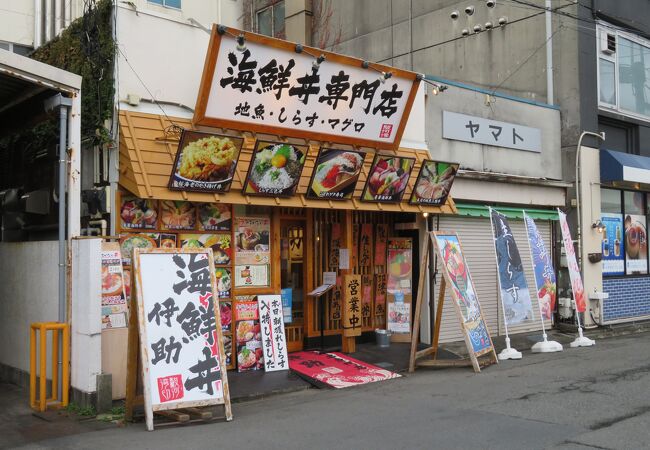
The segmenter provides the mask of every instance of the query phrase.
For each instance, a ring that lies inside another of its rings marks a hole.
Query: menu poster
[[[257,140],[243,189],[243,194],[277,197],[289,197],[295,194],[306,159],[309,148],[308,146],[279,142],[270,142]]]
[[[157,201],[149,199],[142,199],[132,196],[126,196],[122,195],[120,203],[120,223],[122,229],[144,230],[151,229],[155,229],[157,224]]]
[[[280,295],[258,295],[257,299],[261,332],[264,367],[265,371],[269,372],[289,369],[286,339],[283,321],[283,317],[282,300]]]
[[[187,201],[164,200],[160,202],[161,229],[166,230],[191,230],[195,229],[196,223],[196,206],[192,203]]]
[[[262,339],[259,320],[258,306],[257,301],[237,301],[235,304],[235,310],[237,354],[237,360],[238,372],[261,369],[263,365],[263,360]]]
[[[411,158],[398,157],[391,155],[382,155],[376,154],[372,165],[361,197],[363,201],[394,203],[400,202],[408,185],[409,178],[414,165],[415,159]]]
[[[251,216],[249,217],[237,217],[235,224],[235,264],[242,265],[270,264],[270,218],[267,216]]]
[[[388,269],[387,289],[389,293],[401,292],[406,295],[410,295],[412,291],[411,287],[412,267],[412,242],[410,238],[389,238],[388,243],[387,261]]]
[[[172,173],[168,185],[169,190],[194,191],[198,192],[221,193],[229,191],[240,153],[244,140],[238,137],[213,134],[189,130],[183,130],[176,155]]]
[[[217,203],[201,203],[198,205],[199,223],[199,230],[204,231],[230,231],[232,228],[232,215],[231,206],[229,205]]]
[[[601,218],[602,222],[605,226],[605,230],[602,242],[602,265],[603,275],[625,275],[625,270],[624,258],[625,250],[625,242],[623,238],[623,215],[614,213],[602,213]]]
[[[626,274],[648,274],[647,264],[648,256],[648,243],[646,223],[646,217],[642,215],[627,214],[625,218],[625,243],[626,267]]]
[[[350,199],[354,192],[355,186],[361,172],[363,165],[365,153],[353,151],[330,149],[321,148],[316,161],[307,193],[307,197],[311,198],[333,200],[343,200]]]
[[[128,307],[126,294],[120,247],[119,243],[115,242],[102,242],[101,247],[102,289],[102,298],[101,302],[102,310],[102,329],[109,328],[117,328],[127,326],[126,317],[128,313]]]
[[[410,203],[414,204],[433,205],[437,206],[445,204],[459,167],[458,163],[450,163],[425,160],[422,165],[415,185],[411,196]]]
[[[234,275],[235,287],[264,287],[269,286],[270,282],[269,277],[269,265],[237,265],[234,269]]]
[[[411,303],[404,303],[390,302],[388,305],[388,309],[387,328],[389,332],[399,334],[410,334],[410,311]]]

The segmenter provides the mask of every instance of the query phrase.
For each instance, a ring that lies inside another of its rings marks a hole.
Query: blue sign
[[[602,242],[602,267],[603,275],[624,275],[625,271],[624,257],[625,251],[625,245],[623,237],[623,215],[614,213],[602,213],[601,219],[605,227],[605,231]]]
[[[285,288],[281,290],[281,298],[283,310],[283,319],[284,323],[292,323],[292,288]]]
[[[513,325],[533,318],[531,299],[520,255],[509,224],[505,216],[491,209],[491,217],[496,255],[502,304],[507,325]]]

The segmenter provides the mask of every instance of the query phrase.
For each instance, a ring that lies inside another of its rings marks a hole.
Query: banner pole
[[[544,316],[540,297],[539,296],[539,292],[537,274],[535,266],[535,256],[532,249],[531,240],[531,231],[529,227],[529,220],[533,223],[535,232],[536,232],[539,239],[541,239],[537,227],[532,218],[529,218],[524,209],[523,211],[524,224],[526,228],[528,245],[535,284],[536,294],[541,323],[542,323],[543,341],[535,344],[531,347],[532,352],[539,353],[561,351],[563,350],[563,346],[556,341],[548,341],[545,326]]]
[[[505,340],[506,344],[506,348],[501,351],[498,356],[498,360],[515,359],[521,359],[523,354],[510,346],[510,340],[508,330],[508,324],[503,298],[499,270],[498,257],[496,249],[496,238],[494,230],[493,213],[492,215],[493,209],[488,207],[490,216],[491,228],[493,239],[493,243],[497,275],[498,297],[500,298],[501,302],[502,311],[504,319],[504,327],[506,336]]]

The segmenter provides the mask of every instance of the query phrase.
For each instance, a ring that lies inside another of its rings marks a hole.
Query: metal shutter
[[[482,218],[451,216],[440,217],[439,230],[449,232],[456,232],[461,240],[462,248],[481,304],[482,312],[492,336],[506,334],[503,325],[503,315],[500,300],[498,296],[498,286],[495,256],[489,218]],[[534,278],[524,221],[516,219],[510,219],[509,221],[520,252],[530,291],[533,310],[534,320],[510,327],[508,333],[513,334],[541,330]],[[447,290],[443,312],[440,335],[440,342],[450,342],[462,340],[463,336]],[[546,245],[551,246],[551,229],[550,222],[538,220],[537,225]],[[438,281],[443,274],[439,273]]]

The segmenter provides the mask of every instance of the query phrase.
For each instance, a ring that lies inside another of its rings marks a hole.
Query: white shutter
[[[457,233],[461,242],[463,252],[474,283],[481,306],[484,318],[492,336],[504,334],[502,309],[498,295],[498,285],[496,263],[490,222],[489,218],[479,218],[462,216],[442,216],[440,220],[439,230]],[[534,277],[524,221],[519,219],[508,219],[519,249],[531,296],[534,318],[533,320],[509,328],[509,334],[541,330]],[[440,332],[440,343],[463,340],[463,336],[447,289]],[[536,223],[547,247],[551,249],[551,222],[539,220]],[[440,265],[438,271],[436,294],[442,276]]]

